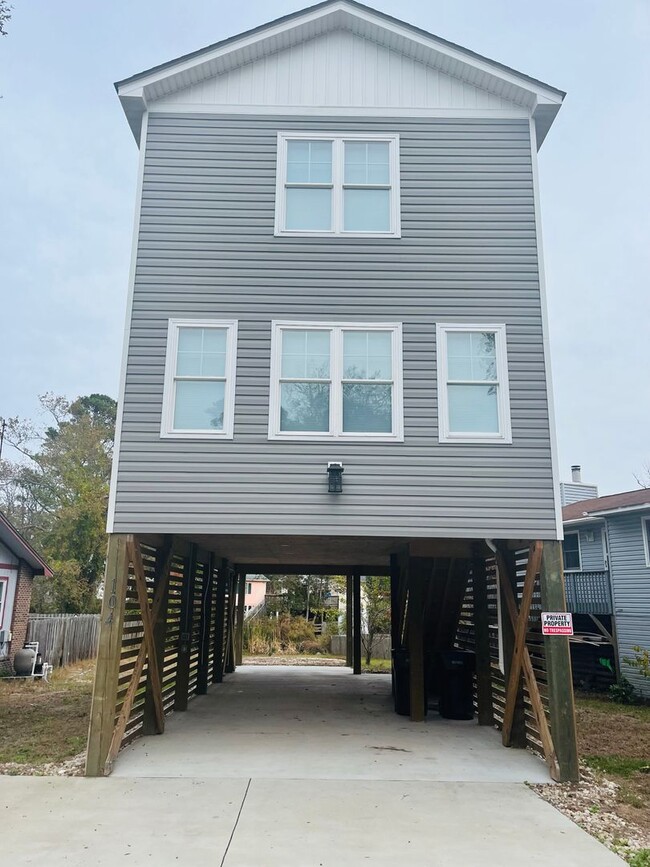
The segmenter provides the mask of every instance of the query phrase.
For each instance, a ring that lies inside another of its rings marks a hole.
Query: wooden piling
[[[559,780],[563,782],[576,782],[579,778],[579,772],[574,699],[569,640],[567,636],[544,636],[551,730],[559,767]],[[541,560],[540,579],[542,610],[561,613],[566,611],[566,605],[561,542],[545,540]]]

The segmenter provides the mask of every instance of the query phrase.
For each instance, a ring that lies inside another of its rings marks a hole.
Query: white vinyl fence
[[[82,660],[94,658],[97,653],[100,623],[100,614],[57,614],[53,615],[29,614],[26,641],[39,641],[39,649],[44,661],[56,667],[64,666]]]

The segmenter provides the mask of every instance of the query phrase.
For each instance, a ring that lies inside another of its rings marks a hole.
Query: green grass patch
[[[0,764],[11,763],[28,766],[38,766],[52,762],[61,762],[73,757],[84,750],[87,736],[94,663],[86,662],[55,671],[51,682],[20,680],[3,680],[0,684]]]
[[[605,773],[627,778],[644,768],[649,766],[650,760],[639,758],[632,758],[614,755],[607,756],[585,756],[584,761],[590,767]]]

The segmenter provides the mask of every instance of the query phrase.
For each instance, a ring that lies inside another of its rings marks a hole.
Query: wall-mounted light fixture
[[[328,492],[333,493],[338,493],[342,492],[342,476],[344,469],[343,464],[339,462],[328,462],[327,468],[328,478]]]

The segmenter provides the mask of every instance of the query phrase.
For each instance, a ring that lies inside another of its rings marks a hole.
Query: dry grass
[[[630,706],[616,704],[605,699],[580,697],[576,702],[576,708],[579,752],[587,765],[617,783],[619,787],[616,811],[622,818],[637,825],[650,837],[650,706]]]
[[[86,661],[54,672],[50,682],[0,679],[0,773],[20,773],[23,765],[26,772],[36,772],[44,765],[64,762],[84,751],[86,742],[95,661]]]

